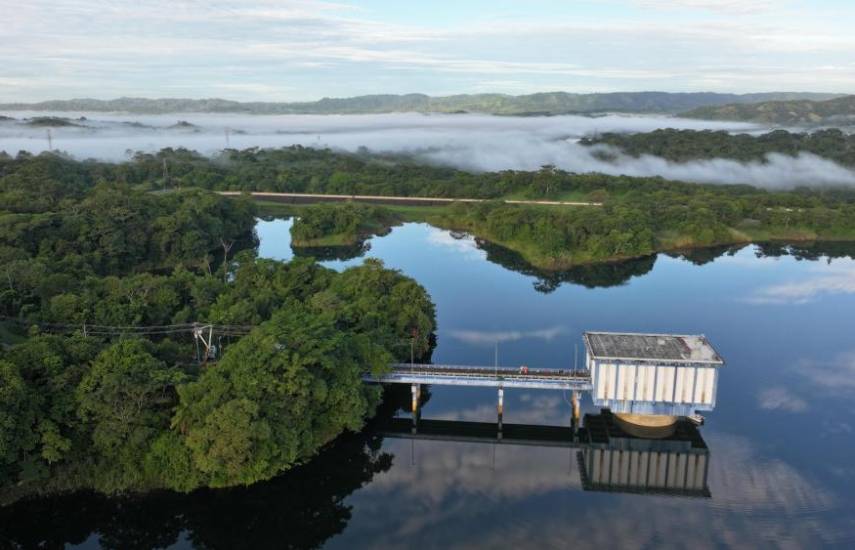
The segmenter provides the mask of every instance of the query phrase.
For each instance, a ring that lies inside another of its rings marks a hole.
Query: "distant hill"
[[[687,117],[709,120],[723,120],[756,122],[783,125],[813,125],[855,123],[855,94],[822,101],[800,100],[773,101],[751,104],[731,104],[720,106],[711,106],[699,107],[682,114]]]
[[[82,99],[44,101],[37,103],[18,103],[0,104],[0,111],[54,111],[119,112],[139,114],[190,113],[310,114],[348,114],[406,112],[440,113],[472,112],[505,115],[549,115],[579,113],[623,112],[640,113],[676,113],[706,107],[785,100],[823,100],[840,96],[832,94],[796,93],[766,93],[744,94],[641,92],[574,94],[562,92],[550,92],[516,96],[500,94],[480,94],[433,97],[422,94],[388,95],[371,95],[346,98],[326,98],[312,102],[241,102],[219,99],[189,99],[169,98],[153,99],[124,97],[112,100]]]

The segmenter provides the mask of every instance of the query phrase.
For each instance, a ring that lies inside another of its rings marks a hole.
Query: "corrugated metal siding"
[[[655,401],[669,402],[673,401],[674,382],[676,367],[659,366],[661,367],[657,367],[657,380]]]
[[[636,366],[632,365],[620,365],[619,385],[616,398],[620,400],[633,400],[635,396]]]
[[[719,372],[716,367],[694,366],[685,367],[664,365],[654,366],[619,363],[605,363],[592,359],[591,364],[594,404],[601,407],[609,407],[615,412],[633,412],[639,414],[654,414],[689,415],[698,410],[712,410],[715,403],[715,394]]]
[[[614,449],[590,449],[583,452],[585,469],[589,480],[595,485],[607,486],[611,488],[666,490],[697,492],[705,490],[707,485],[706,454],[696,453],[641,451],[633,451]]]

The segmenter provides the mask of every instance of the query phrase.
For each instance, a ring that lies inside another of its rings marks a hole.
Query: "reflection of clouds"
[[[848,294],[855,294],[855,267],[847,266],[846,268],[834,270],[807,279],[800,281],[778,284],[764,288],[748,299],[749,303],[764,304],[799,304],[809,302],[823,295]]]
[[[855,391],[855,351],[839,354],[831,361],[820,361],[811,359],[803,360],[798,364],[797,372],[806,378],[814,385],[832,394],[847,394]]]
[[[806,478],[796,469],[779,459],[761,457],[748,439],[722,434],[710,434],[706,439],[711,452],[709,483],[713,495],[712,504],[715,509],[736,512],[752,513],[773,511],[785,514],[805,514],[823,511],[834,505],[835,498],[821,487]]]
[[[486,331],[464,330],[452,330],[448,332],[451,337],[460,341],[470,344],[489,344],[509,342],[525,339],[538,339],[549,341],[567,332],[566,326],[555,326],[542,329],[526,331]]]
[[[476,241],[471,235],[466,234],[460,235],[461,234],[454,235],[449,231],[438,229],[431,226],[427,236],[427,242],[432,245],[451,249],[469,259],[486,259],[486,252],[478,248]]]
[[[538,392],[542,395],[534,395],[528,392],[519,395],[519,401],[525,405],[520,408],[515,407],[512,400],[517,390],[511,390],[505,389],[506,401],[503,416],[504,422],[508,423],[550,425],[569,425],[569,419],[571,412],[571,405],[563,400],[559,392]],[[490,422],[496,421],[496,405],[484,404],[473,408],[430,415],[433,418],[444,420]]]
[[[807,402],[794,394],[787,389],[782,387],[774,387],[763,390],[758,393],[758,404],[761,409],[772,410],[781,410],[789,412],[802,412],[808,409]]]
[[[523,447],[497,447],[494,470],[491,446],[442,442],[416,441],[415,466],[410,463],[410,442],[386,441],[396,455],[393,468],[351,499],[357,519],[333,546],[353,546],[353,539],[369,540],[373,546],[386,548],[433,547],[561,547],[574,546],[607,548],[620,547],[756,547],[760,546],[809,547],[838,543],[852,531],[845,514],[837,513],[835,497],[783,461],[761,457],[750,440],[723,434],[710,434],[707,438],[711,451],[709,482],[713,498],[709,500],[580,492],[577,466],[566,450]],[[478,413],[461,413],[464,418]]]

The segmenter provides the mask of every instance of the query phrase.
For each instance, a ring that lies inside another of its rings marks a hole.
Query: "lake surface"
[[[855,246],[830,244],[814,247],[755,246],[694,252],[685,257],[667,255],[549,275],[527,268],[513,253],[422,224],[406,224],[370,241],[360,257],[324,262],[337,270],[361,263],[365,257],[379,258],[425,285],[437,305],[438,339],[434,362],[491,365],[497,345],[500,365],[572,368],[577,345],[581,363],[583,330],[704,333],[727,362],[720,374],[716,408],[699,430],[709,449],[708,498],[592,491],[584,488],[575,449],[383,438],[372,430],[344,436],[310,464],[254,487],[180,495],[168,493],[118,499],[82,494],[24,502],[0,511],[0,533],[25,547],[76,548],[287,548],[578,547],[855,547],[855,271]],[[432,388],[421,418],[494,422],[496,413],[493,389]],[[560,392],[506,390],[504,422],[570,425],[570,405]],[[292,258],[288,220],[259,221],[260,255],[286,260]],[[583,400],[583,413],[597,414],[587,395]],[[396,414],[393,395],[383,415]],[[399,399],[406,408],[408,388]]]

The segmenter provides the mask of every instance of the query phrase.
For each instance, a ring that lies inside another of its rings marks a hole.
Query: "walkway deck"
[[[587,371],[581,371],[529,368],[525,374],[518,367],[502,367],[422,364],[405,364],[393,364],[391,373],[378,377],[366,374],[363,379],[368,382],[383,383],[442,385],[451,386],[469,386],[507,388],[551,389],[556,390],[590,391],[592,387],[590,375]]]

